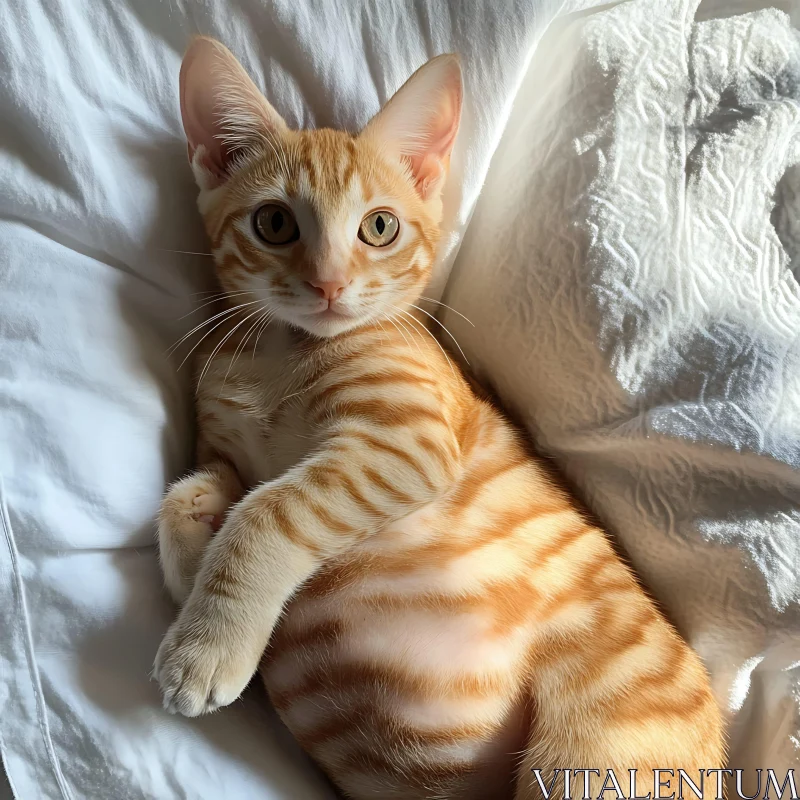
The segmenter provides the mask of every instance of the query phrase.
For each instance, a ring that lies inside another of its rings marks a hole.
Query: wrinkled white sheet
[[[359,127],[419,64],[437,53],[455,50],[462,55],[468,93],[447,202],[447,223],[454,245],[467,221],[532,47],[561,4],[558,0],[491,3],[316,0],[4,0],[0,5],[0,538],[0,751],[18,798],[94,800],[248,797],[309,799],[328,796],[327,788],[260,701],[252,697],[210,718],[191,721],[162,713],[156,685],[147,680],[157,645],[174,611],[163,592],[153,546],[153,519],[165,484],[188,466],[191,447],[191,406],[187,375],[164,351],[199,318],[181,318],[194,308],[191,294],[209,287],[209,261],[168,250],[205,251],[178,113],[177,79],[180,56],[192,32],[216,35],[235,51],[291,124]]]
[[[475,328],[450,312],[444,318],[479,372],[486,376],[582,492],[589,506],[618,534],[639,573],[710,667],[717,694],[731,721],[730,766],[743,769],[800,767],[800,286],[800,37],[787,16],[756,0],[706,2],[695,0],[633,0],[588,16],[577,16],[552,28],[532,62],[443,298],[473,321]],[[800,2],[784,0],[782,6],[800,25]]]

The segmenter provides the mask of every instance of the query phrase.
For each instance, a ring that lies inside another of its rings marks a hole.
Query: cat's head
[[[199,204],[211,242],[222,288],[232,296],[262,303],[277,318],[322,337],[333,336],[374,320],[386,319],[419,297],[430,277],[436,255],[442,211],[441,195],[460,118],[462,87],[458,59],[453,55],[438,56],[419,69],[358,135],[327,129],[293,131],[270,105],[227,49],[213,39],[197,38],[189,48],[182,64],[180,90],[182,113],[192,167],[200,190]]]

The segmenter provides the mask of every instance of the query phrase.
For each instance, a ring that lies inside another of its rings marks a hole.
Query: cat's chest
[[[300,461],[317,445],[314,428],[307,422],[304,406],[303,388],[306,382],[305,372],[287,366],[286,349],[274,345],[255,356],[235,361],[229,371],[221,368],[206,390],[197,393],[198,418],[203,435],[212,447],[234,463],[245,484],[252,485],[278,477]]]

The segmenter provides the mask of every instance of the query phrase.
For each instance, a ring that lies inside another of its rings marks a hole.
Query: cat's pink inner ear
[[[203,147],[202,166],[219,179],[225,175],[226,154],[221,137],[222,133],[217,105],[215,73],[219,71],[219,52],[212,41],[204,38],[198,38],[193,41],[186,53],[181,66],[180,77],[180,103],[182,119],[187,140],[190,162],[199,147]]]
[[[373,136],[399,151],[408,161],[417,189],[425,200],[441,189],[460,123],[463,90],[458,56],[448,54],[434,58],[417,70],[367,126],[364,134]]]
[[[189,158],[191,162],[200,148],[201,166],[219,182],[226,180],[234,150],[247,148],[249,143],[259,141],[266,134],[279,135],[287,129],[284,121],[266,100],[230,51],[217,41],[206,37],[197,37],[192,42],[183,59],[180,75],[180,103],[183,124],[188,143]]]

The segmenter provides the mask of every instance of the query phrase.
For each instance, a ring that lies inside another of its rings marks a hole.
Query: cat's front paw
[[[213,711],[236,700],[244,690],[258,666],[260,651],[254,658],[250,656],[232,627],[221,620],[195,618],[189,609],[185,609],[168,631],[159,649],[154,666],[154,676],[161,686],[164,708],[170,712],[192,717]]]
[[[167,587],[177,603],[182,604],[188,597],[205,550],[215,533],[219,531],[229,510],[240,498],[243,490],[233,470],[220,467],[215,470],[201,470],[174,483],[164,498],[159,516],[158,538],[162,569]]]
[[[207,538],[220,529],[227,511],[241,496],[243,489],[233,477],[222,480],[218,477],[202,471],[177,482],[171,487],[163,502],[160,517],[162,525],[169,529],[172,534],[183,538],[195,536]]]

